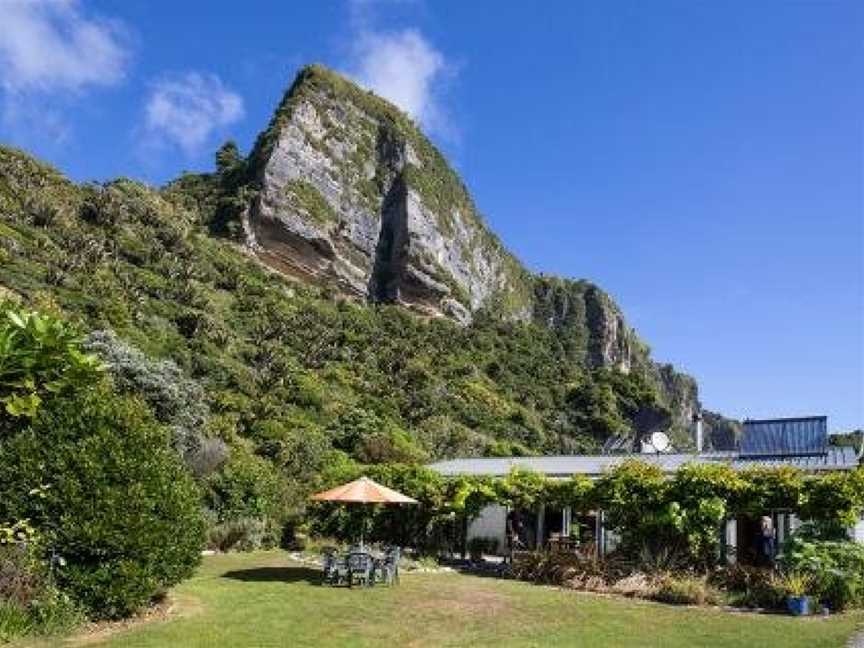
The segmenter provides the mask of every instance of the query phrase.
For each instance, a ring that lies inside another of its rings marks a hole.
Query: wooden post
[[[461,545],[461,556],[462,560],[465,560],[467,556],[467,545],[468,523],[468,515],[462,514],[461,518],[462,522]]]
[[[543,549],[543,538],[545,523],[545,505],[540,505],[537,511],[537,518],[535,542],[535,549]]]

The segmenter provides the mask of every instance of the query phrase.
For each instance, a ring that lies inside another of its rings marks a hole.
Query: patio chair
[[[346,560],[339,556],[335,548],[325,548],[323,551],[323,584],[332,585],[337,585],[346,581],[348,576],[348,566]]]
[[[374,566],[372,556],[364,552],[353,552],[348,555],[347,563],[348,567],[348,583],[349,587],[353,587],[354,583],[358,582],[366,586],[373,586]]]
[[[399,562],[401,555],[401,549],[395,545],[387,549],[384,557],[379,563],[379,568],[380,580],[388,585],[398,584],[399,580]]]

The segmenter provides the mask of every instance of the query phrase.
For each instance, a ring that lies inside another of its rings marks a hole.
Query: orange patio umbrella
[[[386,487],[364,476],[356,480],[310,496],[312,500],[350,503],[373,504],[377,503],[386,504],[418,504],[417,500]],[[360,545],[363,546],[363,530],[361,525],[361,532]]]

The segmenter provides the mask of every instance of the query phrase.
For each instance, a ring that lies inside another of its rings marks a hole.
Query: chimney
[[[695,425],[695,434],[696,450],[699,455],[703,452],[703,419],[701,411],[696,411],[693,416],[693,421]]]

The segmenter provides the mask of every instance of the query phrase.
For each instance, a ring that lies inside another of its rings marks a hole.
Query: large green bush
[[[56,572],[59,585],[86,606],[93,618],[115,618],[129,615],[162,589],[190,575],[198,563],[203,542],[203,527],[199,491],[172,448],[167,430],[157,424],[144,404],[133,398],[115,396],[107,385],[96,389],[46,401],[31,424],[0,444],[0,519],[28,519],[41,535],[47,552],[61,556],[66,566]]]
[[[204,502],[213,515],[215,523],[210,531],[210,544],[225,549],[235,548],[246,550],[275,546],[280,541],[282,526],[292,511],[284,481],[273,464],[239,446],[221,470],[207,478]]]
[[[229,451],[220,439],[206,437],[205,432],[210,414],[201,385],[186,377],[176,364],[169,360],[154,361],[146,357],[143,353],[120,340],[113,331],[93,331],[84,339],[83,348],[101,359],[112,376],[115,388],[123,392],[136,395],[144,399],[153,411],[156,418],[171,429],[173,445],[196,476],[203,477],[212,472],[226,460]]]
[[[812,584],[810,593],[824,602],[833,610],[843,610],[847,608],[864,606],[864,545],[846,540],[836,541],[815,540],[807,538],[805,534],[794,535],[784,547],[779,561],[785,570],[810,577]]]
[[[607,525],[619,534],[624,549],[636,553],[648,544],[652,549],[668,545],[674,540],[670,536],[675,527],[669,519],[667,495],[669,486],[661,469],[655,465],[632,460],[628,460],[615,467],[599,479],[595,487],[595,500],[607,514]]]
[[[667,495],[667,519],[672,525],[690,559],[703,566],[713,563],[719,558],[720,528],[731,511],[730,504],[746,486],[746,482],[728,465],[688,464],[680,468],[671,481]]]
[[[864,466],[853,471],[832,473],[818,479],[808,480],[805,484],[803,505],[801,509],[801,516],[805,519],[813,522],[813,528],[823,539],[845,539],[848,528],[856,524],[864,515]]]

